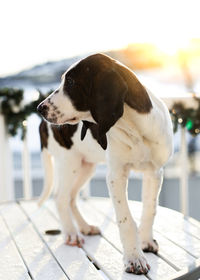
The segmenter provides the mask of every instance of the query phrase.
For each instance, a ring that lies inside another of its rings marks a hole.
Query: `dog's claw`
[[[139,257],[141,258],[135,258],[134,261],[128,261],[128,264],[124,266],[126,267],[125,270],[127,273],[131,273],[139,275],[142,274],[147,274],[150,269],[150,267],[148,263],[146,261],[144,257]]]
[[[101,233],[99,228],[96,226],[91,225],[86,229],[82,229],[81,232],[82,234],[87,235],[97,235]]]
[[[81,248],[84,243],[84,239],[78,235],[76,234],[68,234],[67,237],[65,244],[71,246],[76,246],[80,248]]]
[[[158,252],[159,247],[157,241],[154,239],[150,241],[144,241],[142,242],[142,246],[143,252],[150,252],[155,254],[159,253]]]

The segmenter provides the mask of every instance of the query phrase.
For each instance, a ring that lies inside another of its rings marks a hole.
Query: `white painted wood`
[[[200,228],[200,222],[196,220],[193,218],[189,217],[185,217],[185,220],[189,221],[191,225],[192,224],[194,225],[198,228]]]
[[[7,228],[1,216],[0,217],[0,253],[1,251],[0,258],[0,279],[3,280],[11,279],[14,280],[26,280],[31,279],[18,251]]]
[[[184,270],[189,271],[199,266],[198,265],[200,255],[199,248],[200,244],[199,240],[190,234],[184,232],[184,230],[181,226],[181,223],[185,224],[186,222],[185,228],[193,228],[193,225],[189,224],[189,222],[184,219],[183,215],[178,212],[163,207],[159,207],[155,225],[154,229],[155,237],[159,243],[160,247],[159,255],[169,263],[174,264],[175,267],[184,271]],[[101,214],[107,215],[107,219],[112,219],[113,215],[113,208],[111,204],[108,199],[90,199],[89,201],[94,209],[98,209]],[[134,215],[137,223],[139,219],[141,214],[141,208],[142,204],[138,202],[129,201],[130,205],[131,211]],[[106,226],[106,230],[110,232],[109,225],[108,227],[109,222],[105,223],[105,220],[104,225]],[[173,214],[175,218],[173,222],[169,222],[173,219]],[[113,235],[115,231],[113,229],[111,235]],[[114,236],[113,241],[118,239]],[[86,211],[87,213],[91,213],[91,209],[90,211]],[[105,230],[103,234],[107,234]]]
[[[195,269],[196,271],[200,266],[200,259],[198,259],[192,267],[192,265],[188,268],[184,268],[182,271],[178,272],[173,276],[173,280],[179,279],[183,280],[187,280],[192,279],[190,280],[196,279],[194,280],[199,280],[200,275],[199,270],[194,277],[194,274],[191,279],[191,276],[185,275],[189,273],[192,274],[192,271],[193,273]],[[180,277],[182,278],[179,278]]]
[[[163,208],[159,208],[160,212],[158,215],[158,222],[160,221],[161,224],[164,224],[162,221],[163,220],[162,217],[164,216],[165,218],[165,225],[168,226],[172,227],[179,231],[180,232],[185,232],[185,233],[193,236],[200,241],[200,223],[196,221],[196,225],[192,223],[191,224],[190,219],[186,219],[183,215],[175,211],[171,210],[167,211],[169,209],[161,207]],[[198,223],[199,225],[198,227],[197,225]]]
[[[98,226],[101,228],[102,235],[116,248],[122,252],[122,247],[121,242],[119,236],[117,225],[112,221],[110,216],[109,218],[105,215],[103,215],[99,212],[93,207],[92,207],[90,203],[91,198],[89,201],[80,201],[79,203],[81,207],[83,213],[89,222]],[[148,262],[152,268],[148,275],[153,279],[163,279],[160,277],[172,276],[176,271],[171,267],[176,265],[172,263],[172,261],[170,265],[162,259],[158,257],[153,254],[145,254],[147,258]],[[179,258],[183,254],[182,258],[180,260],[185,257],[184,261],[188,264],[188,263],[192,264],[195,259],[189,255],[184,256],[184,250],[179,249],[177,253],[179,253]],[[54,205],[50,200],[46,205],[56,214],[56,208],[55,210]],[[100,203],[101,209],[105,209],[103,202],[101,206]],[[176,247],[174,244],[173,251],[174,254]],[[84,248],[88,249],[87,248],[87,243],[85,243]],[[94,198],[94,204],[96,204],[96,200]],[[177,266],[180,270],[182,266]],[[171,244],[168,240],[168,245],[172,245]],[[176,264],[178,264],[178,262],[176,259]],[[100,202],[101,201],[102,200],[97,200]],[[166,259],[168,257],[165,255]],[[187,261],[187,256],[189,258]]]
[[[141,280],[148,279],[144,276],[139,276],[131,274],[128,274],[124,272],[124,267],[122,258],[122,254],[119,251],[103,238],[100,236],[90,236],[88,237],[84,237],[85,241],[85,242],[83,247],[87,254],[98,266],[105,273],[109,279],[118,280],[128,280],[141,279]],[[55,207],[54,203],[52,201],[48,201],[46,204],[49,210],[55,213],[56,218],[58,219],[58,214]],[[97,222],[98,220],[98,226],[101,226],[101,221],[99,221],[99,217],[97,214],[95,221]],[[115,239],[116,235],[113,235],[112,239]],[[94,211],[94,215],[95,217],[95,213]],[[92,219],[91,222],[93,222]]]
[[[49,236],[44,234],[45,230],[51,229],[60,228],[60,225],[56,219],[49,212],[45,207],[38,209],[36,202],[22,202],[21,205],[37,228],[39,233],[41,237],[49,247],[57,260],[71,280],[75,280],[73,279],[80,280],[78,279],[85,280],[100,280],[104,279],[102,275],[96,269],[87,258],[83,250],[79,248],[75,247],[67,246],[65,244],[65,239],[64,235],[53,236]]]
[[[4,116],[0,114],[0,201],[6,201],[11,200],[14,198],[14,194],[13,177],[12,157],[9,144],[9,140],[5,124]]]
[[[192,265],[195,261],[196,259],[190,255],[185,251],[157,232],[155,232],[154,236],[157,241],[158,241],[159,245],[159,256],[161,256],[168,263],[172,266],[179,270],[184,268],[189,265]],[[106,238],[110,240],[111,244],[113,241],[118,244],[118,248],[121,248],[121,243],[120,241],[116,224],[114,224],[114,220],[111,222],[110,218],[106,217],[103,222],[102,226],[102,230],[103,234]],[[98,217],[98,221],[102,221],[102,217],[100,217],[100,215],[105,217],[101,212],[96,212],[93,206],[91,207],[89,202],[86,209],[86,207],[85,203],[80,204],[83,205],[86,213],[87,213],[87,217],[91,217],[91,213],[95,213],[96,217]],[[101,209],[104,208],[103,206]],[[138,223],[138,218],[137,221]]]
[[[168,228],[172,228],[172,231],[178,231],[181,235],[184,231],[186,235],[186,236],[190,235],[197,238],[193,239],[198,243],[200,242],[196,239],[200,239],[200,222],[197,221],[191,218],[185,218],[181,213],[168,208],[159,206],[158,209],[155,220],[154,230],[159,231],[160,226],[162,226],[166,227],[166,231],[170,230]],[[115,219],[114,215],[114,211],[110,200],[108,199],[100,199],[90,198],[89,202],[92,203],[93,207],[97,209],[112,219],[116,220]],[[134,201],[129,201],[129,203],[131,210],[132,214],[136,220],[137,221],[139,220],[141,215],[142,205],[140,202]]]
[[[94,208],[89,206],[89,203],[85,202],[80,204],[83,210],[87,215],[86,216],[91,219],[93,223],[98,220],[98,225],[101,227],[103,236],[112,244],[119,250],[122,252],[122,245],[119,237],[118,228],[116,224],[112,221],[108,219],[104,216],[99,214]],[[170,265],[157,256],[151,253],[145,253],[145,258],[146,256],[147,260],[151,267],[151,269],[148,274],[148,276],[152,279],[162,279],[162,277],[168,277],[172,276],[175,272],[176,270]]]
[[[27,138],[27,133],[23,141],[23,148],[22,159],[23,177],[23,182],[24,198],[26,199],[30,199],[32,196],[32,189],[31,172],[30,156],[29,154]]]
[[[0,208],[0,212],[6,221],[15,241],[20,252],[30,272],[34,279],[41,280],[47,279],[50,280],[60,279],[64,280],[68,279],[49,251],[47,247],[38,235],[33,226],[18,205],[13,203],[5,205]],[[12,279],[11,277],[6,279]]]
[[[181,211],[185,216],[189,216],[189,201],[188,182],[188,172],[189,174],[188,165],[188,152],[186,136],[186,130],[185,128],[181,128],[181,146],[180,150],[181,154],[181,161],[180,188],[180,197]]]
[[[121,280],[130,279],[175,279],[181,275],[185,274],[189,271],[192,271],[200,266],[200,240],[193,235],[199,233],[200,227],[198,222],[191,223],[183,218],[184,216],[178,212],[161,207],[159,207],[155,225],[155,237],[158,241],[160,246],[159,256],[156,256],[150,253],[145,254],[151,267],[148,277],[144,276],[139,276],[125,273],[122,258],[122,248],[114,215],[113,208],[108,199],[91,199],[80,201],[80,208],[90,222],[101,227],[102,232],[102,236],[91,236],[85,237],[85,243],[83,249],[64,245],[64,235],[50,236],[44,234],[44,230],[60,228],[60,224],[54,203],[50,200],[45,205],[42,209],[38,209],[35,201],[25,202],[21,202],[21,206],[14,203],[4,204],[0,205],[0,213],[5,220],[14,239],[15,243],[11,240],[11,237],[0,215],[0,225],[2,232],[0,230],[0,248],[3,249],[2,244],[9,241],[8,247],[0,256],[0,279],[10,279],[6,273],[9,273],[9,268],[4,272],[1,266],[1,261],[5,259],[5,255],[9,255],[9,266],[16,268],[16,275],[18,275],[20,269],[28,267],[33,278],[45,280],[48,279],[67,279],[67,275],[70,280],[117,279]],[[141,203],[130,201],[130,207],[138,223],[141,212]],[[96,269],[88,259],[86,255],[100,268],[100,271]],[[15,259],[23,263],[18,266],[14,265]],[[7,266],[5,261],[2,266]],[[21,274],[26,277],[28,274]],[[185,232],[189,228],[190,232]],[[22,257],[26,265],[22,262]]]
[[[103,238],[100,236],[87,236],[89,237],[85,237],[85,241],[84,248],[91,259],[95,260],[94,261],[108,277],[109,278],[115,280],[137,280],[135,279],[142,280],[147,279],[146,277],[142,275],[138,276],[138,275],[129,274],[124,271],[124,267],[122,258],[122,254],[118,251],[110,244]]]

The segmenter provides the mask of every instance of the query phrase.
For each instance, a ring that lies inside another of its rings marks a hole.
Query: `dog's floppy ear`
[[[82,141],[85,137],[88,129],[90,129],[93,136],[101,146],[104,149],[108,148],[107,147],[107,141],[105,133],[103,136],[100,136],[99,133],[99,125],[91,122],[85,121],[83,121],[83,124],[81,132],[81,139]]]
[[[98,74],[93,85],[92,95],[90,108],[91,114],[93,118],[96,122],[98,126],[98,143],[103,147],[101,148],[106,149],[107,145],[106,134],[109,130],[123,114],[124,101],[125,95],[127,91],[127,86],[125,81],[117,71],[113,70],[109,70],[102,73]]]
[[[83,121],[83,124],[81,132],[81,141],[84,140],[85,137],[88,129],[92,126],[92,123],[87,121]]]

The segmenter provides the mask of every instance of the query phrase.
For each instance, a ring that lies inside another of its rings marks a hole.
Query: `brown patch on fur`
[[[55,139],[60,145],[61,146],[65,148],[70,149],[73,144],[72,137],[76,131],[78,126],[79,125],[73,125],[65,124],[63,125],[58,125],[60,126],[55,125],[51,125],[51,130],[52,128],[53,134]]]
[[[125,223],[127,221],[127,217],[125,217],[122,222]]]
[[[48,132],[47,123],[44,121],[43,120],[40,124],[39,129],[40,137],[41,149],[46,148],[47,148],[48,142]]]

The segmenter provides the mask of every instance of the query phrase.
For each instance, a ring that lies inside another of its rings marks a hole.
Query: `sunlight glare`
[[[0,33],[2,41],[0,55],[0,75],[16,72],[28,67],[51,60],[58,60],[77,55],[114,49],[121,48],[131,43],[152,43],[159,47],[161,50],[169,55],[173,55],[177,49],[184,47],[186,41],[194,37],[200,37],[199,13],[200,1],[196,0],[187,1],[185,0],[170,0],[166,1],[154,0],[149,1],[123,0],[124,1],[108,0],[95,1],[91,0],[56,0],[58,1],[38,0],[21,0],[15,1],[11,0],[1,1]]]
[[[165,54],[169,56],[173,56],[177,54],[179,51],[188,49],[189,45],[189,38],[179,38],[175,37],[173,38],[166,38],[166,40],[162,40],[156,41],[154,43],[158,48],[161,51]]]

